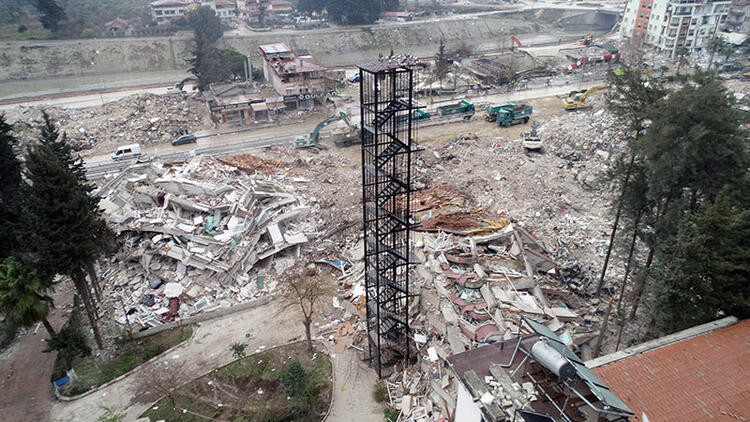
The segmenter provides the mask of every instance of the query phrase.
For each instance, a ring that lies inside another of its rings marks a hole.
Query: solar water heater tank
[[[571,379],[576,373],[576,371],[572,364],[566,359],[556,350],[543,341],[538,341],[531,347],[531,354],[535,360],[558,376],[563,379]]]

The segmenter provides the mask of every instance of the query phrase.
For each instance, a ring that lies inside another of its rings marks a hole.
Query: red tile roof
[[[641,414],[645,413],[651,422],[668,421],[688,422],[693,421],[742,421],[750,419],[750,319],[734,325],[633,356],[592,370],[636,413],[635,421],[642,421]]]

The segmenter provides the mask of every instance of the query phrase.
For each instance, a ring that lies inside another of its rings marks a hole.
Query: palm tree
[[[38,322],[42,322],[52,339],[56,334],[47,318],[53,305],[52,299],[44,293],[46,289],[43,282],[34,269],[10,256],[0,263],[0,312],[4,313],[9,322],[17,326],[29,327]]]

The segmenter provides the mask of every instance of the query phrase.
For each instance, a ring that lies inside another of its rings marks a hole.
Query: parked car
[[[187,134],[185,135],[179,136],[179,137],[173,140],[172,141],[172,145],[174,146],[186,144],[191,143],[195,143],[197,140],[196,136],[192,134]]]
[[[355,74],[349,77],[348,80],[351,83],[355,83],[360,82],[360,75],[359,73],[355,73]]]

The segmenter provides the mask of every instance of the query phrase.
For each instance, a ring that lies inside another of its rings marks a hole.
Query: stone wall
[[[450,47],[462,42],[477,51],[490,50],[509,46],[509,34],[515,34],[523,40],[544,37],[563,36],[566,30],[554,20],[575,16],[578,29],[585,30],[587,20],[594,26],[601,27],[592,11],[592,19],[581,19],[581,11],[556,10],[547,13],[540,19],[529,19],[528,12],[487,17],[434,22],[413,22],[408,24],[372,26],[343,29],[334,28],[314,31],[300,31],[286,30],[239,36],[226,36],[219,42],[244,54],[251,54],[257,65],[257,46],[268,43],[283,42],[293,48],[309,50],[325,66],[339,66],[352,65],[377,58],[379,54],[387,55],[390,51],[425,56],[433,55],[442,36]],[[0,81],[97,74],[187,69],[187,59],[190,55],[191,33],[179,33],[170,37],[0,42]]]

